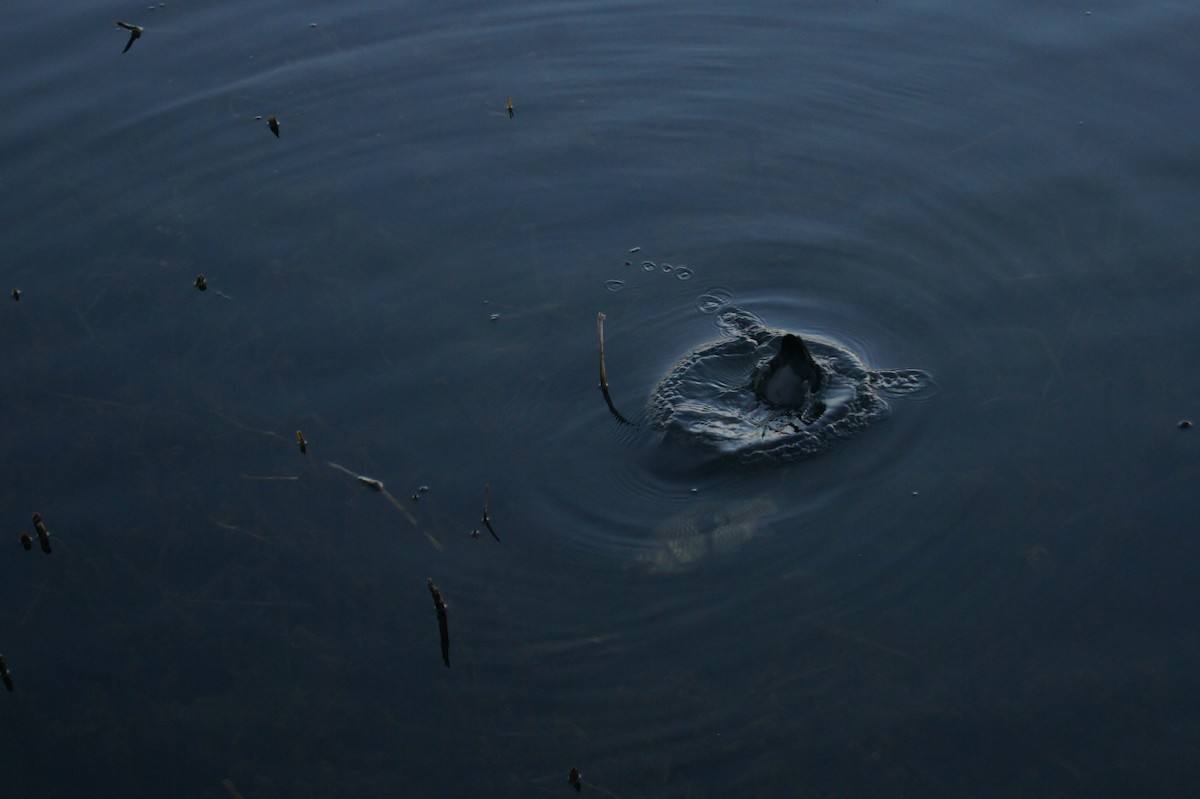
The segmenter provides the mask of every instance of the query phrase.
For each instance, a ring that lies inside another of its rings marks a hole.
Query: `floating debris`
[[[427,485],[419,486],[412,496],[412,501],[418,502],[421,496],[429,491],[429,487]]]
[[[27,551],[31,551],[32,547],[32,539],[26,532],[22,532],[20,537],[20,541],[23,548]]]
[[[635,253],[640,252],[641,248],[640,246],[636,246],[629,249],[628,252],[632,254],[633,253]]]
[[[510,119],[515,118],[515,113],[511,96],[507,98],[506,108]]]
[[[116,21],[116,25],[131,32],[130,37],[122,53],[127,52],[133,44],[142,34],[144,29],[140,26],[130,24],[120,21]]]
[[[206,280],[206,276],[203,274],[199,274],[194,282],[194,286],[200,291],[206,291],[208,288]]]
[[[364,485],[384,495],[414,526],[419,526],[416,518],[391,494],[385,488],[381,481],[364,475],[357,474],[336,463],[327,461],[327,465],[351,476]],[[440,542],[427,533],[427,537],[436,548],[441,548]]]
[[[10,692],[14,691],[14,686],[11,673],[8,668],[5,660],[2,654],[0,654],[0,678],[2,678],[6,688]]]
[[[568,782],[574,787],[577,792],[581,791],[582,784],[581,783],[581,774],[577,767],[572,767],[569,771],[568,778]]]
[[[485,485],[485,490],[483,508],[482,522],[497,541],[501,541],[491,524],[489,517],[488,504],[490,492],[490,484]]]
[[[442,653],[444,664],[448,667],[450,666],[449,653],[449,639],[446,606],[439,590],[432,581],[432,578],[428,578],[427,584],[435,605],[438,619]]]
[[[12,291],[12,296],[15,302],[20,300],[21,293],[20,288],[14,287]]]
[[[606,372],[603,327],[606,316],[602,313],[598,313],[597,318],[599,363],[600,375],[600,387],[607,405],[611,413],[619,423],[628,425],[632,424],[615,408],[610,395]]]
[[[268,126],[272,133],[278,138],[280,137],[279,123],[274,115],[267,117]]]
[[[40,513],[33,513],[32,520],[37,533],[42,551],[46,554],[51,554],[52,551],[50,543],[50,538],[48,530],[42,520]]]
[[[307,442],[301,430],[297,430],[295,434],[301,454],[307,454]]]

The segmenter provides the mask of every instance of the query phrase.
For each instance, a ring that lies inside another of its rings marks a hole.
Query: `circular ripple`
[[[711,290],[697,298],[696,305],[697,310],[703,314],[709,315],[717,313],[726,307],[731,300],[732,296],[732,292],[726,288],[720,287],[709,289]]]
[[[750,388],[752,376],[777,350],[776,340],[785,332],[766,328],[756,316],[737,308],[721,312],[718,324],[727,337],[701,346],[686,355],[658,384],[651,395],[647,418],[654,427],[744,463],[789,461],[823,452],[837,440],[851,436],[891,412],[886,396],[920,393],[933,385],[928,374],[919,370],[869,370],[856,354],[829,339],[805,336],[810,351],[823,370],[826,380],[817,400],[797,409],[781,409],[762,404]]]

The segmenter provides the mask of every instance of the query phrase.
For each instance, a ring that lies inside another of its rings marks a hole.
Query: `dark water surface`
[[[6,796],[572,796],[566,771],[579,766],[586,796],[1181,796],[1200,780],[1200,646],[1197,433],[1176,426],[1200,415],[1198,9],[1189,2],[920,2],[168,3],[154,7],[81,1],[6,8],[0,126],[1,287],[23,292],[0,306],[1,410],[0,644],[16,688],[0,697]],[[869,369],[922,369],[933,388],[891,401],[891,414],[811,458],[745,466],[655,430],[646,417],[650,391],[683,355],[723,334],[717,322],[729,308],[848,349]],[[596,313],[603,311],[612,402],[634,425],[617,424],[597,391]],[[442,665],[429,577],[447,601],[452,668]],[[20,549],[33,511],[45,516],[55,552]],[[115,18],[146,26],[129,52]],[[480,523],[487,485],[497,542]],[[386,495],[357,482],[355,473],[382,480]]]

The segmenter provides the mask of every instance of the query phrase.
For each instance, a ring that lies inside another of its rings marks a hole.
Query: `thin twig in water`
[[[607,389],[608,385],[606,373],[604,340],[603,329],[603,324],[606,319],[605,313],[597,313],[598,347],[600,382],[601,388]]]
[[[442,655],[445,666],[450,667],[449,652],[449,642],[447,612],[444,600],[439,590],[429,577],[427,584],[435,605],[438,620]]]
[[[600,375],[600,388],[610,412],[619,423],[628,425],[632,424],[616,409],[610,395],[606,372],[603,324],[606,318],[605,314],[597,313],[599,371]]]
[[[497,541],[501,541],[490,522],[488,510],[488,503],[490,491],[490,484],[485,485],[485,489],[482,520],[489,531]]]
[[[207,517],[210,522],[228,531],[241,533],[272,546],[278,546],[273,542],[258,533],[244,529],[235,525],[228,523],[209,517]]]
[[[328,465],[353,477],[361,483],[384,495],[414,526],[419,526],[419,524],[413,515],[408,511],[406,507],[395,498],[390,492],[386,490],[382,482],[376,479],[355,473],[338,464],[331,462],[327,462]]]
[[[272,431],[253,427],[243,424],[217,411],[213,410],[211,412],[215,415],[236,427],[243,430],[268,436],[275,438],[281,441],[286,441],[287,439]]]

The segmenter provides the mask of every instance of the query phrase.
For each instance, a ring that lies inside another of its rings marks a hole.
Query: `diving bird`
[[[141,26],[133,25],[120,21],[116,21],[115,25],[130,31],[130,37],[122,53],[127,52],[133,44],[142,34],[144,29]]]
[[[275,116],[269,116],[267,121],[269,128],[274,135],[279,138],[280,134],[279,129],[279,124]]]
[[[794,407],[802,405],[808,396],[820,390],[823,376],[822,371],[809,352],[803,340],[798,336],[788,333],[781,338],[779,351],[756,377],[754,383],[754,392],[761,401],[771,405],[783,407]]]

